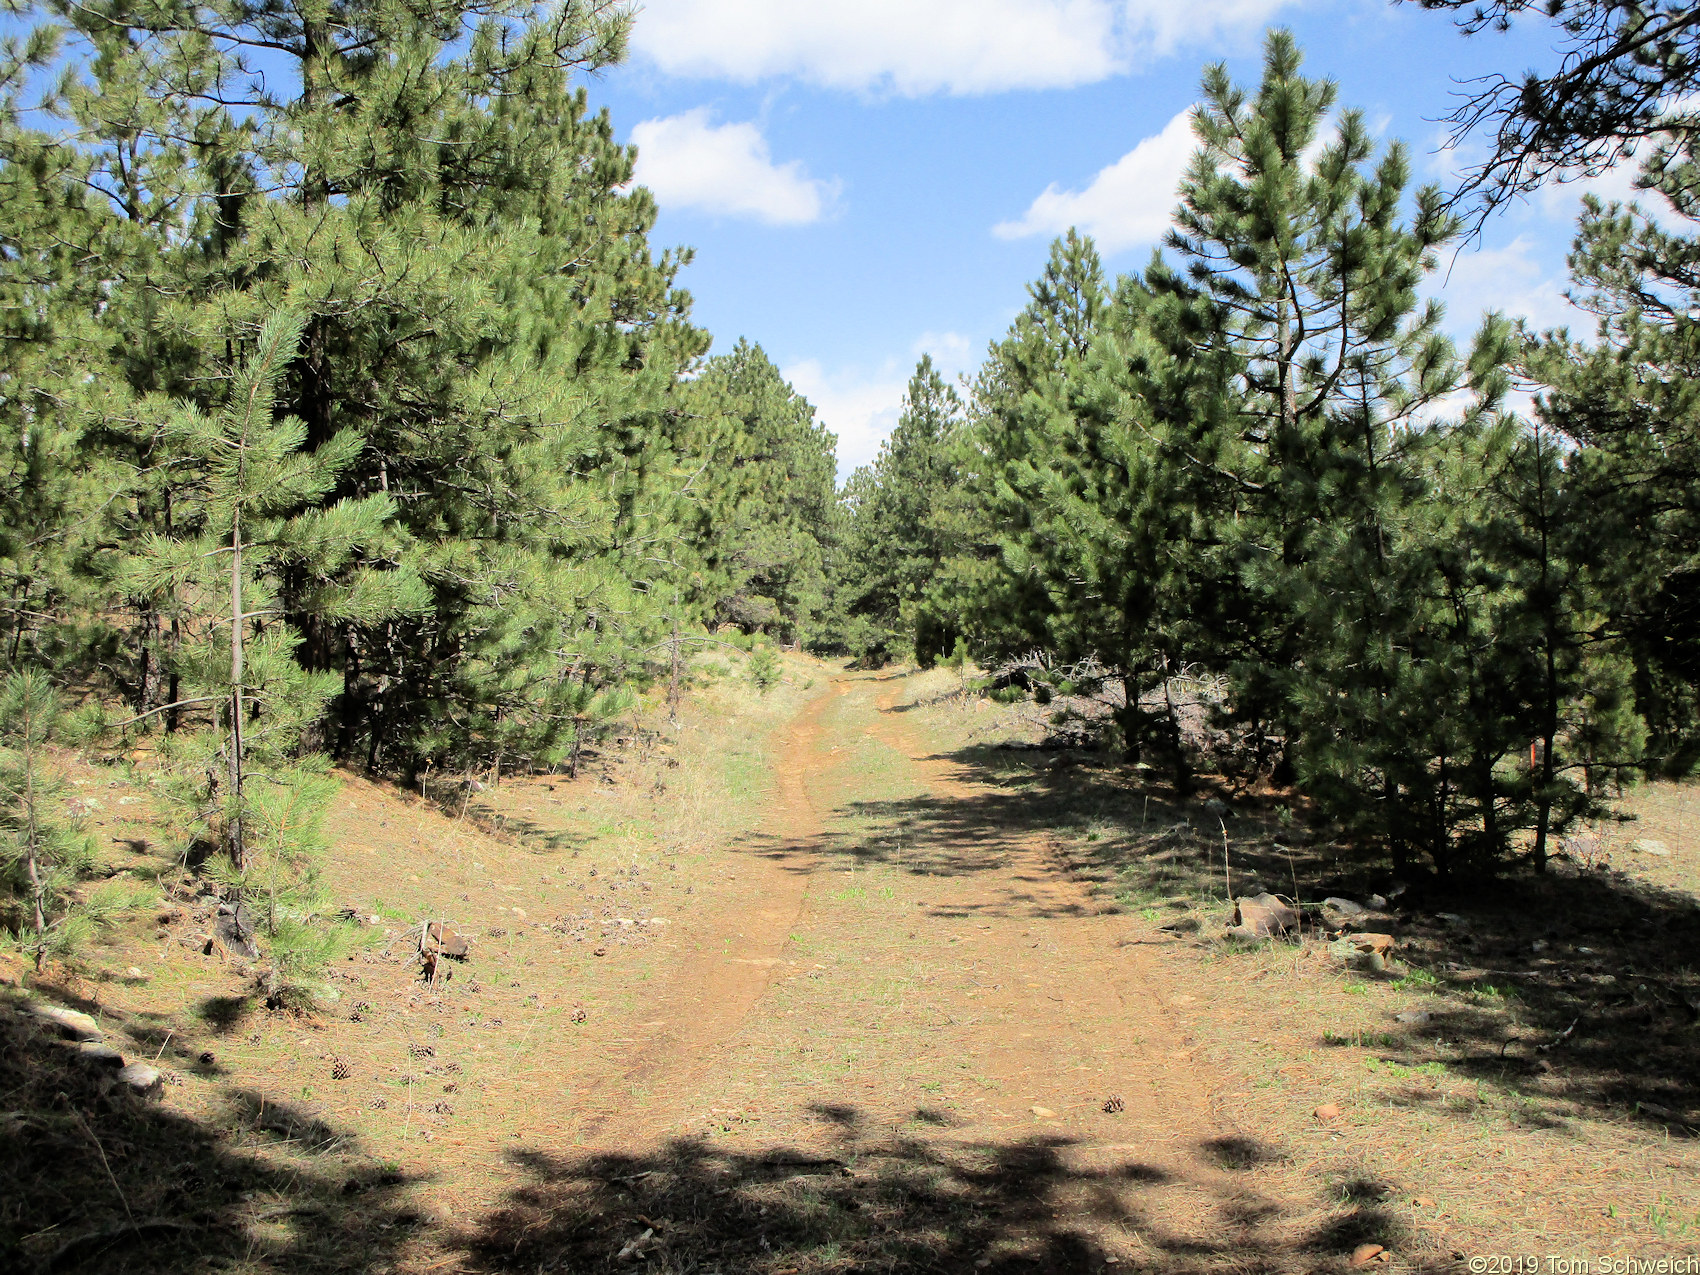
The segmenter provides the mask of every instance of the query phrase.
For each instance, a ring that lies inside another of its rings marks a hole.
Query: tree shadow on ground
[[[809,871],[816,860],[888,866],[920,876],[956,876],[1004,872],[1017,856],[1039,847],[1077,878],[1098,886],[1116,886],[1137,840],[1145,890],[1161,887],[1177,894],[1197,894],[1213,884],[1220,890],[1220,843],[1202,829],[1217,822],[1197,803],[1178,798],[1166,786],[1149,782],[1132,787],[1129,769],[1096,754],[1063,768],[1053,755],[978,747],[923,759],[947,765],[952,777],[971,788],[970,795],[929,793],[908,797],[848,802],[838,808],[826,833],[802,840],[753,835],[745,838],[750,850],[800,871]],[[1259,857],[1249,843],[1237,856],[1247,870],[1268,872],[1287,861],[1275,852]],[[1008,901],[1009,914],[1038,918],[1052,914],[1017,888]],[[1228,818],[1237,839],[1245,821]],[[1017,885],[1030,878],[1016,873]]]
[[[1406,986],[1432,994],[1426,1019],[1397,1024],[1380,1051],[1395,1065],[1415,1066],[1442,1056],[1449,1071],[1494,1085],[1516,1098],[1525,1122],[1560,1127],[1573,1112],[1626,1121],[1685,1138],[1700,1135],[1700,906],[1691,895],[1657,889],[1622,873],[1581,869],[1561,863],[1541,879],[1524,876],[1452,889],[1431,882],[1413,890],[1393,919],[1406,971],[1392,970],[1374,977],[1407,979]]]
[[[1376,972],[1341,964],[1340,977],[1399,982],[1402,990],[1428,997],[1426,1017],[1390,1025],[1373,1043],[1394,1068],[1441,1062],[1448,1071],[1496,1086],[1533,1123],[1560,1126],[1574,1114],[1633,1122],[1680,1137],[1700,1136],[1700,900],[1688,893],[1659,889],[1628,874],[1559,860],[1542,877],[1518,870],[1498,879],[1452,880],[1414,872],[1386,909],[1356,920],[1355,929],[1391,932],[1397,942],[1393,967]],[[1103,755],[1045,753],[976,747],[938,756],[969,789],[841,807],[831,831],[806,843],[755,842],[756,851],[802,866],[814,860],[886,865],[927,877],[1007,873],[1017,854],[1042,850],[1047,871],[1064,871],[1084,887],[1089,903],[1067,905],[1023,888],[1033,874],[1016,871],[1003,895],[980,913],[1042,920],[1114,910],[1166,924],[1139,941],[1222,948],[1229,915],[1222,857],[1229,854],[1234,896],[1267,890],[1311,904],[1334,895],[1363,900],[1394,887],[1389,865],[1377,852],[1304,830],[1292,817],[1293,797],[1279,792],[1179,798],[1170,787]],[[1341,917],[1310,907],[1304,940],[1318,946],[1337,932]],[[1441,1107],[1439,1114],[1473,1119],[1470,1110]]]
[[[467,1253],[460,1269],[475,1273],[628,1270],[749,1272],[753,1275],[807,1275],[826,1271],[1101,1272],[1108,1270],[1283,1272],[1343,1266],[1354,1235],[1392,1247],[1412,1240],[1401,1223],[1372,1202],[1298,1214],[1264,1194],[1252,1169],[1269,1155],[1263,1151],[1221,1173],[1214,1148],[1196,1148],[1197,1171],[1184,1174],[1127,1155],[1078,1157],[1069,1137],[1043,1135],[1007,1142],[866,1138],[858,1111],[841,1106],[815,1113],[836,1127],[838,1142],[826,1154],[787,1147],[731,1148],[694,1138],[676,1138],[654,1154],[601,1154],[572,1158],[529,1149],[514,1158],[530,1180],[510,1194],[504,1208],[444,1242]]]
[[[0,1269],[20,1275],[132,1275],[224,1269],[295,1274],[378,1271],[391,1265],[403,1244],[426,1224],[400,1200],[407,1184],[400,1174],[373,1163],[352,1147],[352,1140],[312,1116],[254,1093],[230,1094],[227,1109],[209,1124],[134,1093],[68,1043],[55,1038],[11,1003],[0,1005],[0,1093],[5,1095],[0,1124]]]

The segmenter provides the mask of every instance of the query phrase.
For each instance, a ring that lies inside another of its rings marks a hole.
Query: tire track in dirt
[[[1018,1032],[965,1033],[960,1044],[1009,1097],[1004,1134],[1051,1136],[1068,1147],[1064,1159],[1081,1168],[1109,1169],[1136,1151],[1142,1164],[1165,1178],[1164,1228],[1202,1238],[1241,1230],[1240,1218],[1302,1213],[1279,1202],[1284,1187],[1265,1172],[1250,1180],[1242,1171],[1258,1158],[1257,1144],[1225,1120],[1215,1097],[1228,1087],[1196,1058],[1192,1034],[1175,1011],[1193,998],[1171,996],[1151,953],[1133,942],[1127,926],[1070,873],[1049,833],[990,827],[979,831],[978,858],[997,852],[997,865],[943,876],[930,890],[932,916],[956,923],[974,917],[977,956],[1000,980],[975,999],[982,1013],[1022,1025]],[[872,733],[920,772],[932,797],[966,805],[997,790],[971,777],[960,765],[936,754],[896,710],[899,688],[879,695]],[[1087,1115],[1113,1094],[1125,1104],[1112,1123]],[[984,1139],[985,1129],[971,1126],[957,1131],[957,1141]],[[1081,1098],[1094,1079],[1101,1088]]]
[[[1231,1236],[1262,1246],[1303,1211],[1288,1206],[1285,1175],[1256,1160],[1256,1147],[1223,1121],[1211,1095],[1226,1088],[1196,1058],[1183,997],[1171,996],[1156,961],[1068,870],[1048,832],[1016,826],[976,825],[976,802],[998,791],[934,750],[895,708],[900,689],[878,688],[865,674],[836,675],[781,734],[764,820],[739,850],[740,891],[692,927],[695,947],[641,1014],[663,1020],[586,1095],[578,1142],[630,1153],[690,1129],[711,1102],[726,1101],[728,1069],[777,1082],[765,1056],[739,1054],[787,1021],[760,1007],[778,979],[795,977],[784,959],[788,939],[826,916],[831,832],[864,794],[864,780],[833,767],[848,738],[873,736],[950,819],[930,831],[929,854],[938,870],[922,874],[925,908],[911,953],[942,991],[974,973],[975,988],[955,993],[934,1033],[934,1047],[970,1064],[991,1086],[948,1125],[908,1134],[971,1155],[991,1147],[1039,1150],[1087,1177],[1148,1182],[1137,1203],[1142,1226],[1165,1245],[1216,1244]],[[877,1107],[900,1121],[903,1099],[889,1084],[878,1099],[846,1081],[810,1092],[816,1105]],[[1103,1220],[1090,1213],[1052,1214],[1055,1224],[1098,1230]],[[850,1012],[823,985],[817,1023]],[[973,839],[972,849],[949,845],[952,826]],[[1098,1111],[1112,1093],[1125,1104],[1115,1116]],[[787,1146],[819,1142],[794,1127]],[[795,1109],[795,1099],[773,1097],[764,1107]],[[843,706],[829,725],[822,721],[830,704]],[[816,802],[810,784],[833,797]]]
[[[947,895],[956,908],[1001,918],[1007,931],[1013,922],[1032,921],[1029,930],[1044,928],[1039,944],[1013,944],[1010,932],[996,935],[1017,950],[1009,954],[1024,966],[1018,950],[1047,948],[1041,963],[1052,977],[1046,981],[1063,993],[1061,1014],[1049,1009],[1058,1002],[1049,995],[1017,998],[1023,1015],[1036,1022],[1070,1018],[1089,1009],[1095,1016],[1111,1001],[1144,1030],[1128,1044],[1141,1063],[1164,1072],[1165,1123],[1183,1106],[1198,1124],[1212,1125],[1210,1088],[1195,1067],[1178,1068],[1151,1043],[1152,1039],[1181,1043],[1188,1032],[1177,1021],[1149,954],[1129,942],[1126,927],[1102,907],[1059,861],[1058,848],[1046,833],[1012,833],[999,838],[1005,857],[1000,872],[960,876]],[[880,696],[874,732],[924,775],[932,794],[966,803],[989,791],[966,776],[960,766],[934,754],[894,712],[899,693],[895,688]],[[1045,1051],[1032,1047],[1022,1051],[1041,1062]],[[1067,981],[1053,977],[1066,970]]]
[[[774,790],[759,835],[795,849],[787,855],[747,854],[739,860],[751,879],[742,880],[740,893],[757,901],[747,910],[726,903],[694,926],[694,948],[645,1012],[655,1020],[653,1033],[626,1057],[619,1070],[602,1078],[579,1100],[587,1110],[577,1129],[581,1141],[598,1143],[650,1137],[675,1123],[681,1110],[690,1109],[698,1083],[772,982],[784,946],[805,908],[814,864],[811,856],[797,850],[824,832],[826,822],[808,793],[807,776],[822,764],[822,713],[847,687],[832,679],[789,724],[777,752]]]

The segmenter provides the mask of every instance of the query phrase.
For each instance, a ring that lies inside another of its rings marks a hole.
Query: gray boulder
[[[155,1096],[160,1092],[162,1085],[161,1073],[155,1068],[146,1064],[137,1062],[126,1065],[117,1072],[117,1080],[142,1096]]]
[[[36,1019],[58,1030],[60,1034],[68,1039],[84,1041],[100,1041],[104,1036],[95,1019],[83,1012],[51,1004],[40,1003],[31,1006],[29,1012]]]
[[[1339,896],[1329,896],[1322,901],[1323,908],[1337,912],[1343,916],[1359,916],[1368,913],[1369,909],[1362,904],[1354,900]]]
[[[118,1050],[102,1042],[96,1041],[82,1041],[76,1046],[78,1055],[86,1061],[96,1066],[122,1069],[125,1065],[125,1059]]]

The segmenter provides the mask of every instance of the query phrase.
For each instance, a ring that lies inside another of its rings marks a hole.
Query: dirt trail
[[[651,1032],[614,1073],[605,1077],[580,1099],[586,1112],[577,1133],[587,1143],[644,1139],[677,1122],[680,1102],[689,1105],[703,1074],[714,1065],[720,1050],[767,989],[782,961],[781,952],[806,904],[811,877],[806,869],[752,856],[742,894],[755,899],[754,907],[710,913],[689,937],[691,949],[669,984],[648,1000],[655,1021],[644,1025]],[[806,782],[822,751],[822,710],[844,687],[829,682],[788,727],[780,749],[770,812],[762,830],[769,835],[806,841],[825,829]],[[634,1092],[649,1096],[645,1103],[632,1102]]]
[[[885,918],[838,915],[857,869],[831,859],[833,829],[894,783],[938,804],[971,807],[987,788],[932,751],[895,708],[899,691],[865,675],[844,674],[812,701],[785,734],[767,818],[743,853],[759,904],[698,919],[689,954],[669,987],[653,999],[660,1025],[596,1093],[591,1117],[578,1129],[583,1145],[624,1153],[702,1131],[823,1153],[859,1154],[882,1136],[906,1144],[921,1135],[943,1155],[996,1146],[1036,1150],[1082,1181],[1114,1178],[1146,1196],[1134,1210],[1165,1246],[1215,1245],[1250,1219],[1274,1214],[1266,1172],[1253,1191],[1242,1171],[1257,1161],[1254,1146],[1212,1114],[1212,1080],[1192,1054],[1191,1039],[1147,954],[1065,869],[1044,835],[990,826],[973,829],[973,870],[881,875],[893,903]],[[1134,1207],[1100,1187],[1073,1202],[1052,1201],[1051,1222],[1114,1230],[1104,1215]],[[899,973],[917,994],[939,991],[922,1022],[906,991],[898,1011],[864,1024],[882,984]],[[941,1078],[910,1084],[902,1073],[922,1050],[974,1080],[959,1092]],[[890,753],[882,780],[859,768],[849,745],[860,736]],[[830,1045],[845,1057],[870,1060],[825,1071],[816,1063]],[[917,846],[932,863],[950,863],[950,845]],[[788,945],[812,934],[810,953]]]
[[[934,915],[946,916],[946,906],[989,918],[985,946],[1026,978],[1012,981],[1001,1001],[1034,1027],[992,1054],[1006,1075],[1039,1075],[1059,1063],[1057,1044],[1081,1022],[1102,1022],[1116,1033],[1116,1070],[1125,1077],[1136,1075],[1148,1089],[1130,1116],[1156,1128],[1213,1128],[1207,1082],[1188,1060],[1185,1031],[1171,1016],[1171,1006],[1144,950],[1132,942],[1125,926],[1068,875],[1048,837],[1030,834],[1002,837],[1002,872],[964,878],[934,907]],[[907,756],[939,797],[967,801],[985,791],[952,763],[928,754],[927,745],[893,713],[898,693],[891,691],[880,697],[878,732]]]
[[[329,973],[343,998],[320,1016],[263,1012],[248,974],[203,949],[204,896],[142,919],[85,994],[123,1048],[171,1070],[158,1108],[170,1152],[87,1160],[82,1196],[149,1198],[137,1162],[222,1220],[241,1270],[486,1275],[541,1271],[720,1271],[727,1275],[842,1275],[851,1269],[985,1272],[1344,1273],[1360,1245],[1387,1245],[1387,1271],[1443,1270],[1458,1251],[1529,1251],[1587,1234],[1605,1251],[1661,1253],[1686,1240],[1693,1149],[1616,1105],[1622,1061],[1577,1052],[1506,1076],[1507,1046],[1547,1048],[1574,1015],[1572,969],[1614,969],[1600,925],[1566,960],[1494,952],[1532,989],[1564,979],[1561,1001],[1476,985],[1477,939],[1417,926],[1407,973],[1376,982],[1336,967],[1317,942],[1249,948],[1166,937],[1222,915],[1204,879],[1222,848],[1194,837],[1172,801],[1160,830],[1116,766],[1083,762],[1080,775],[981,745],[1032,725],[955,695],[946,673],[843,672],[788,654],[782,686],[765,692],[721,668],[670,735],[613,740],[578,777],[515,777],[451,806],[349,775],[331,821],[331,887],[376,929]],[[1673,891],[1692,887],[1692,791],[1670,789],[1634,833],[1667,840],[1674,857],[1646,860]],[[1610,904],[1625,925],[1691,925],[1690,912],[1587,873],[1547,898]],[[408,948],[420,918],[448,918],[473,944],[468,961],[428,984]],[[71,781],[129,809],[146,794],[88,766]],[[1275,812],[1239,811],[1234,856],[1274,835]],[[1688,1040],[1688,1019],[1661,1027],[1668,1059]],[[159,829],[144,820],[109,825],[146,843]],[[173,1166],[223,1164],[210,1180]],[[1105,883],[1138,906],[1109,907]],[[1486,910],[1478,935],[1508,920]]]
[[[1077,1169],[1102,1169],[1138,1151],[1142,1168],[1168,1175],[1180,1188],[1166,1199],[1166,1223],[1203,1236],[1218,1232],[1218,1212],[1226,1201],[1231,1212],[1266,1207],[1229,1168],[1245,1168],[1256,1144],[1222,1118],[1211,1097],[1226,1086],[1195,1057],[1195,1043],[1150,955],[1113,908],[1105,908],[1064,866],[1048,834],[984,830],[981,850],[994,843],[1001,859],[997,870],[945,878],[928,913],[945,924],[965,915],[977,918],[979,959],[1002,974],[978,999],[991,1014],[1022,1025],[1016,1033],[970,1033],[960,1046],[976,1051],[1010,1098],[1005,1130],[1032,1129],[1035,1110],[1056,1113],[1038,1123],[1071,1139],[1066,1159]],[[926,740],[896,710],[899,691],[889,690],[879,697],[874,732],[908,759],[935,798],[967,803],[987,793],[986,787],[949,760],[933,755]],[[1119,1113],[1101,1110],[1113,1097],[1123,1104]]]

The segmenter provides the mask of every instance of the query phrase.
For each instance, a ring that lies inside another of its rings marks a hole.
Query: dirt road
[[[1212,1076],[1198,1064],[1153,962],[1127,925],[1069,876],[1043,835],[997,823],[993,789],[935,751],[902,702],[902,679],[846,672],[829,680],[785,729],[763,822],[733,848],[738,888],[694,917],[681,937],[687,951],[636,1011],[650,1019],[583,1099],[574,1139],[586,1156],[570,1180],[630,1181],[660,1192],[641,1213],[647,1219],[698,1186],[685,1163],[721,1184],[785,1180],[784,1165],[828,1166],[832,1183],[930,1181],[927,1207],[898,1203],[895,1222],[860,1238],[887,1253],[894,1242],[981,1263],[1213,1262],[1234,1252],[1277,1253],[1289,1213],[1269,1196],[1278,1185],[1254,1142],[1212,1113]],[[731,1241],[712,1212],[673,1243],[704,1255]],[[811,1170],[809,1193],[819,1198],[823,1179]],[[852,1200],[858,1221],[874,1215]]]
[[[1285,795],[1234,793],[1225,819],[1108,758],[1009,750],[1048,729],[1013,707],[966,695],[947,671],[852,673],[794,654],[781,684],[758,692],[743,669],[712,663],[669,732],[633,725],[589,754],[581,771],[411,791],[350,773],[328,824],[327,884],[364,939],[333,966],[317,1013],[267,1012],[248,973],[204,945],[195,894],[138,921],[104,953],[102,974],[55,990],[169,1077],[158,1103],[116,1108],[91,1090],[81,1161],[53,1141],[59,1196],[82,1202],[84,1232],[104,1244],[137,1217],[194,1216],[192,1253],[174,1230],[97,1249],[75,1270],[290,1275],[639,1271],[809,1275],[861,1271],[1340,1271],[1356,1251],[1389,1271],[1457,1270],[1460,1253],[1571,1251],[1581,1235],[1601,1254],[1680,1254],[1700,1221],[1685,1074],[1693,1001],[1634,1003],[1614,970],[1661,968],[1669,986],[1691,987],[1692,789],[1650,787],[1630,832],[1670,851],[1629,856],[1642,873],[1571,870],[1545,883],[1550,910],[1593,928],[1530,942],[1521,900],[1435,897],[1398,920],[1401,962],[1377,978],[1337,960],[1325,935],[1258,945],[1222,943],[1222,858],[1231,835],[1234,879],[1345,890],[1337,842],[1295,857],[1273,847],[1293,816]],[[147,814],[147,787],[85,763],[70,779],[131,814],[106,829],[135,865],[178,871]],[[73,1083],[62,1050],[43,1038],[14,1081],[34,1094],[29,1127],[51,1132]],[[422,919],[447,920],[471,940],[470,958],[437,980],[422,978],[415,937]],[[59,1240],[52,1225],[32,1238],[48,1266]],[[1584,1013],[1591,1031],[1556,1049]]]

